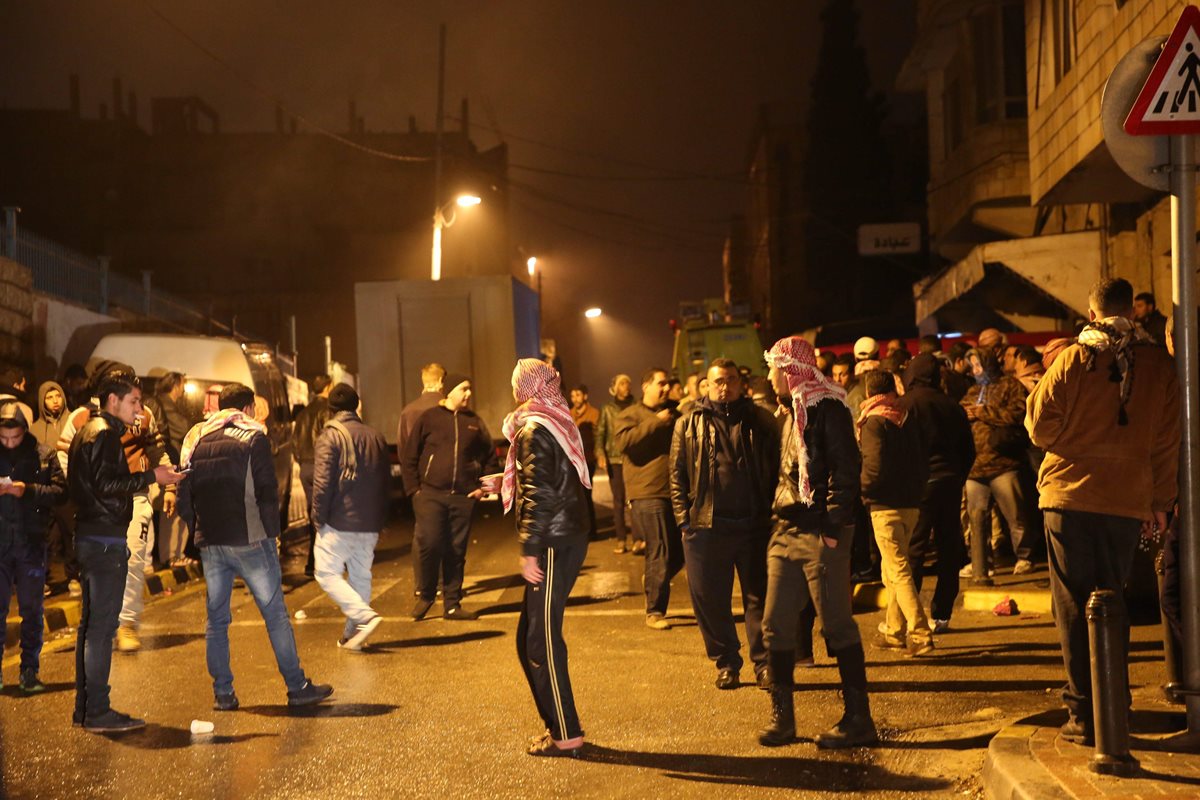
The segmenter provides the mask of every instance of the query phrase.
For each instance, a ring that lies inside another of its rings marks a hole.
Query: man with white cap
[[[863,361],[879,359],[879,349],[877,341],[873,338],[868,336],[863,336],[856,341],[853,349],[855,360],[859,362]]]
[[[448,620],[472,620],[477,616],[461,606],[466,553],[474,508],[482,492],[480,478],[499,469],[492,438],[483,420],[467,407],[473,390],[468,375],[448,373],[443,382],[447,397],[438,405],[425,411],[418,419],[406,440],[401,461],[404,488],[412,497],[416,522],[413,545],[413,562],[418,595],[411,617],[419,621],[428,613],[436,596],[439,570],[442,576],[444,617]]]

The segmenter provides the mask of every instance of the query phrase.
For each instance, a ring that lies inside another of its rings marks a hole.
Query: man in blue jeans
[[[265,427],[254,418],[255,395],[252,389],[240,384],[228,384],[220,393],[219,411],[187,433],[181,449],[181,470],[191,474],[181,489],[176,507],[194,534],[200,552],[206,579],[207,624],[206,629],[207,667],[213,679],[216,711],[232,711],[238,708],[230,662],[228,629],[231,621],[230,602],[234,578],[241,577],[255,599],[264,621],[281,675],[286,683],[289,707],[319,703],[334,693],[331,686],[311,683],[300,666],[295,639],[283,597],[276,544],[279,534],[278,490],[270,446]]]
[[[126,543],[126,531],[133,517],[133,496],[155,483],[171,485],[183,478],[167,464],[133,474],[120,442],[127,426],[134,424],[142,410],[140,386],[129,367],[109,362],[96,369],[95,395],[100,409],[72,438],[68,453],[68,492],[76,508],[76,551],[81,571],[82,605],[76,649],[76,702],[72,722],[93,733],[120,733],[144,727],[144,721],[111,709],[109,679],[111,668],[112,645],[125,592],[129,553]]]

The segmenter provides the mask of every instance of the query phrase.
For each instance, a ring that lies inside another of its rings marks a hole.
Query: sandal
[[[550,736],[546,736],[539,742],[530,746],[526,753],[534,756],[551,757],[556,757],[579,758],[584,746],[582,745],[572,748],[560,748]]]

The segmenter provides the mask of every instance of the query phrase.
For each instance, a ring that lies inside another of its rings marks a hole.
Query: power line
[[[274,93],[260,85],[237,68],[184,30],[152,4],[147,2],[145,6],[151,13],[174,32],[255,92],[273,103],[289,115],[302,122],[313,131],[341,144],[372,156],[394,161],[407,162],[431,162],[431,157],[403,155],[389,152],[367,146],[346,137],[318,124],[305,115],[294,110]]]

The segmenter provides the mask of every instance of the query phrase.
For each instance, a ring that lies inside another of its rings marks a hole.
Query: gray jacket
[[[323,428],[316,441],[313,484],[313,522],[318,530],[325,525],[342,532],[380,532],[387,521],[389,499],[390,463],[387,444],[380,434],[362,422],[355,412],[339,411]]]

